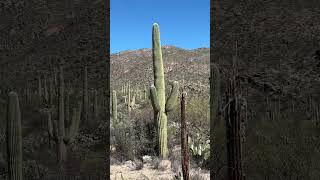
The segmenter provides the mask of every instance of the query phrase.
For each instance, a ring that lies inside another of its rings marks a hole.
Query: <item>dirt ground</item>
[[[154,169],[152,165],[147,163],[148,164],[144,164],[143,168],[139,170],[131,170],[129,166],[125,164],[119,165],[111,165],[111,175],[110,179],[113,180],[122,180],[122,178],[125,180],[173,180],[178,179],[174,176],[177,174],[170,169],[163,171],[157,170],[159,169]],[[208,173],[202,173],[200,176],[199,180],[209,180],[210,178],[210,174]]]
[[[112,165],[111,168],[111,180],[122,180],[121,176],[126,180],[139,180],[137,179],[144,180],[170,180],[174,179],[174,173],[172,170],[160,171],[156,169],[152,169],[154,168],[149,164],[145,164],[143,168],[139,170],[132,170],[126,165]]]

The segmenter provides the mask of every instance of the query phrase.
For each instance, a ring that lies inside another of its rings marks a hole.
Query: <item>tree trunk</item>
[[[181,138],[182,148],[181,146],[182,154],[182,165],[183,179],[185,180],[189,180],[189,157],[188,140],[188,136],[186,123],[185,114],[185,95],[186,95],[183,91],[181,99]]]

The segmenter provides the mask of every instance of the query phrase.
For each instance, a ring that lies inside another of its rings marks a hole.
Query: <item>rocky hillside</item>
[[[316,109],[315,103],[319,101],[320,74],[319,71],[319,58],[316,52],[311,52],[300,62],[292,62],[290,58],[278,59],[281,63],[279,68],[278,60],[272,63],[268,61],[256,61],[252,65],[252,60],[244,59],[238,54],[237,62],[239,63],[240,77],[242,84],[242,94],[247,99],[248,107],[248,112],[251,112],[252,118],[256,117],[259,112],[265,113],[267,100],[274,111],[290,110],[294,107],[296,111],[300,110],[304,115],[306,111],[308,115],[303,117],[307,119],[313,119],[315,110],[306,108],[312,106]],[[184,83],[184,87],[193,94],[208,96],[209,90],[209,56],[210,52],[209,48],[202,48],[191,50],[187,50],[172,46],[162,46],[166,79],[168,84],[174,80]],[[142,87],[143,85],[150,86],[153,82],[153,76],[152,53],[151,49],[142,49],[133,51],[125,51],[111,55],[111,87],[119,90],[121,86],[129,82],[134,86]],[[228,59],[219,59],[215,62],[220,66],[222,81],[222,93],[226,81],[230,74],[231,62],[232,56]]]
[[[208,94],[209,86],[209,48],[202,48],[191,50],[187,50],[172,46],[162,46],[163,55],[165,72],[165,77],[168,83],[175,81],[182,83],[184,78],[184,86],[195,93]],[[152,49],[141,49],[134,51],[125,51],[111,55],[111,88],[119,88],[126,83],[130,82],[134,86],[138,86],[142,87],[144,85],[148,87],[153,83],[153,72]]]

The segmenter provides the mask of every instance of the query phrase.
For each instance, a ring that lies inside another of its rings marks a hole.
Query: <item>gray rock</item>
[[[171,169],[171,161],[169,160],[163,160],[159,163],[158,168],[160,171],[166,171]]]
[[[152,157],[148,155],[145,155],[141,158],[143,159],[143,163],[151,163],[152,161]]]
[[[127,161],[123,164],[131,170],[131,171],[136,169],[136,167],[135,163],[130,160],[128,161]]]

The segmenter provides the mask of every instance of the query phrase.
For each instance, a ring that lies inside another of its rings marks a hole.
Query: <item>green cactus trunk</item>
[[[158,152],[161,158],[165,159],[168,157],[167,132],[167,113],[172,110],[175,105],[176,105],[179,91],[179,86],[178,82],[174,82],[171,94],[166,102],[166,99],[164,73],[164,69],[161,48],[159,27],[157,23],[153,24],[152,41],[153,58],[154,80],[154,86],[151,86],[150,91],[151,95],[151,99],[154,110],[154,117],[156,121],[156,126],[158,138]]]
[[[112,96],[112,117],[114,122],[118,121],[117,120],[117,95],[115,90],[114,89]]]
[[[128,99],[127,104],[129,114],[131,111],[131,94],[130,83],[128,86]]]
[[[148,99],[147,98],[147,89],[144,84],[144,100]]]
[[[69,108],[70,100],[70,94],[67,90],[66,94],[65,105],[65,125],[69,125],[70,121],[70,106]]]
[[[21,122],[21,117],[19,101],[17,93],[13,92],[9,93],[8,101],[7,126],[7,144],[8,162],[8,171],[9,179],[12,180],[21,180],[23,179],[22,172],[22,143]]]
[[[133,95],[131,103],[131,110],[135,105],[136,99],[135,101],[136,97],[137,96]]]

